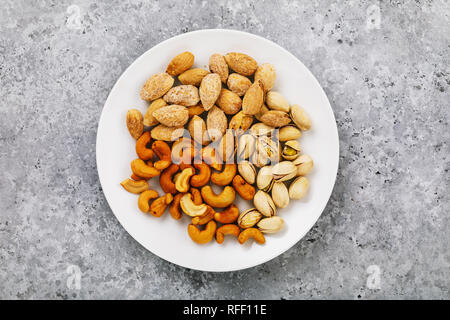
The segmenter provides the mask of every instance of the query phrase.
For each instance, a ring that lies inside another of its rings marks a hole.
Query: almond
[[[219,54],[212,54],[209,60],[209,67],[210,71],[219,75],[223,83],[226,83],[228,78],[229,72],[228,66],[223,55]]]
[[[174,83],[174,79],[169,74],[165,73],[156,73],[146,81],[140,92],[140,95],[143,100],[151,101],[161,97],[172,87]]]
[[[200,88],[199,92],[201,101],[203,106],[206,111],[210,110],[214,105],[221,91],[221,80],[218,74],[213,73],[205,76],[200,84]]]
[[[242,105],[242,101],[240,97],[236,94],[228,89],[222,88],[219,96],[216,102],[216,103],[226,114],[230,115],[235,114],[240,110]]]
[[[224,111],[215,106],[213,106],[209,111],[207,117],[207,121],[206,119],[208,133],[210,137],[213,142],[219,139],[223,136],[226,131],[227,127],[227,118]]]
[[[175,127],[182,126],[187,123],[189,117],[187,108],[183,106],[177,105],[171,105],[165,106],[160,108],[154,112],[153,111],[153,116],[162,124],[169,127]]]
[[[290,108],[288,101],[278,92],[273,91],[269,91],[266,95],[266,103],[269,108],[273,110],[277,110],[285,112],[289,112]]]
[[[285,112],[276,110],[271,110],[262,115],[261,117],[261,121],[265,124],[272,127],[281,127],[286,125],[290,123],[291,119],[289,115]]]
[[[237,134],[241,134],[248,130],[252,124],[253,122],[253,116],[249,116],[244,114],[242,110],[232,117],[229,123],[229,129],[233,129],[236,133]]]
[[[160,124],[152,129],[151,132],[151,137],[155,140],[161,140],[170,142],[176,140],[182,136],[184,132],[184,128],[182,127],[168,127],[164,125]]]
[[[188,107],[188,109],[189,117],[193,117],[195,115],[199,115],[201,114],[205,111],[202,105],[200,103],[199,105],[193,106]]]
[[[167,103],[171,104],[175,104],[185,106],[193,106],[197,104],[200,100],[198,90],[198,88],[192,85],[182,85],[173,87],[165,94],[163,98]]]
[[[237,73],[233,73],[228,77],[227,84],[228,88],[239,96],[243,96],[251,85],[252,85],[252,82],[248,78]]]
[[[191,68],[194,62],[194,55],[190,52],[186,51],[178,55],[171,60],[166,70],[167,73],[173,76],[176,76]]]
[[[246,115],[253,115],[257,114],[260,110],[263,103],[264,97],[264,92],[263,85],[261,80],[257,80],[249,88],[244,96],[242,104],[242,109]]]
[[[134,139],[138,139],[142,134],[144,129],[143,118],[143,117],[140,111],[136,109],[130,109],[132,110],[128,110],[126,117],[127,128],[128,128],[130,134]]]
[[[229,67],[236,72],[240,74],[245,76],[249,76],[253,74],[256,70],[258,66],[256,60],[251,57],[243,53],[241,53],[231,52],[231,53],[226,54],[225,59]]]
[[[179,75],[178,78],[182,84],[186,85],[190,85],[199,86],[203,78],[209,73],[207,70],[199,68],[195,68],[188,70]]]
[[[192,138],[197,142],[203,145],[207,145],[209,141],[209,137],[206,128],[206,124],[204,120],[200,117],[196,115],[194,115],[190,121],[188,125],[188,130]]]
[[[264,90],[267,91],[271,90],[275,82],[276,77],[276,73],[274,65],[269,63],[264,63],[259,66],[258,67],[255,73],[254,77],[255,81],[260,79],[263,83],[264,87]]]
[[[148,108],[144,116],[144,120],[143,122],[145,126],[151,126],[155,125],[159,123],[153,115],[153,112],[164,106],[168,105],[167,104],[162,98],[160,98],[153,101]]]
[[[218,148],[219,155],[223,162],[227,162],[232,159],[235,153],[236,149],[235,137],[233,133],[233,130],[227,130],[225,136],[224,134],[219,144],[219,150]]]
[[[269,109],[263,102],[263,104],[260,110],[255,116],[255,118],[259,121],[261,121],[261,116],[268,111],[269,111]]]

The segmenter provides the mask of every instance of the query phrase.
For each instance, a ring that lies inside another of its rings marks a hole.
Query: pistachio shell
[[[237,155],[239,159],[248,159],[253,153],[255,149],[255,139],[252,135],[248,134],[244,134],[239,138],[238,143],[237,151]]]
[[[250,184],[254,184],[256,179],[256,170],[253,164],[248,161],[244,161],[238,164],[238,168],[239,174],[243,177],[246,182]]]
[[[269,194],[261,190],[260,190],[256,192],[256,193],[253,200],[256,208],[261,214],[267,217],[275,216],[276,212],[276,208],[274,203],[272,199]]]
[[[278,208],[284,208],[288,206],[289,202],[289,194],[288,190],[286,186],[283,182],[276,182],[273,184],[272,191],[272,198],[275,204]]]
[[[265,218],[261,219],[257,224],[257,226],[261,232],[266,233],[275,233],[279,231],[283,228],[284,224],[284,220],[281,217],[275,216],[267,218]]]
[[[266,192],[270,192],[274,182],[272,172],[272,167],[270,166],[265,166],[260,169],[257,176],[257,187],[261,190],[265,191]]]
[[[262,121],[261,119],[263,115],[269,111],[269,108],[264,104],[263,104],[260,110],[255,116],[255,117],[258,121]]]
[[[269,108],[273,110],[277,110],[285,112],[289,112],[290,108],[288,101],[278,92],[274,91],[269,91],[266,96],[266,103]]]
[[[273,166],[272,170],[272,174],[275,181],[286,181],[291,179],[295,177],[297,173],[297,167],[290,161],[282,161]]]
[[[274,127],[271,127],[263,123],[255,123],[250,129],[250,133],[257,137],[260,136],[271,136],[275,129]]]
[[[286,142],[282,152],[282,157],[287,160],[293,160],[300,156],[301,151],[300,144],[295,140],[290,140]]]
[[[261,153],[263,157],[266,157],[270,162],[275,163],[279,161],[280,157],[279,148],[280,150],[279,144],[270,138],[266,136],[260,136],[256,141],[256,153]]]
[[[262,214],[255,208],[252,208],[245,211],[240,214],[237,220],[238,225],[242,228],[244,229],[253,227],[262,218]]]
[[[280,127],[279,134],[279,141],[283,141],[294,140],[300,138],[302,134],[300,130],[296,127],[292,125],[288,125],[281,128]]]
[[[292,199],[298,200],[304,197],[306,194],[309,188],[309,180],[305,177],[301,176],[294,180],[291,184],[289,188],[289,197]]]
[[[305,154],[306,155],[302,155],[293,161],[294,165],[296,165],[297,169],[297,174],[298,176],[302,176],[307,174],[312,170],[313,166],[313,161],[311,157],[310,156]]]
[[[292,105],[291,108],[290,114],[291,118],[296,125],[302,130],[309,130],[311,127],[311,121],[305,110],[298,105]]]

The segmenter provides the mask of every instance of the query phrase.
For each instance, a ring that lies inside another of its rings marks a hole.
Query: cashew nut
[[[159,195],[157,191],[150,189],[141,193],[138,199],[138,206],[141,211],[145,213],[149,212],[150,208],[149,201],[153,199],[156,199]]]
[[[236,174],[237,170],[237,165],[233,163],[234,164],[225,164],[224,169],[221,173],[214,172],[211,176],[211,181],[215,184],[219,186],[225,186],[230,184]]]
[[[125,180],[121,182],[122,187],[129,192],[133,193],[138,194],[144,191],[149,189],[149,185],[147,181],[145,180],[139,180],[137,181],[129,179],[125,179]]]
[[[224,235],[233,235],[237,237],[238,237],[240,233],[240,229],[237,225],[233,224],[227,224],[220,227],[216,230],[216,239],[217,243],[222,244],[224,241]]]
[[[180,175],[176,180],[175,185],[177,191],[180,192],[187,192],[189,189],[189,181],[190,177],[194,174],[194,169],[191,167],[190,167],[183,169],[183,170]]]
[[[246,182],[240,175],[236,175],[233,179],[232,184],[234,188],[238,193],[242,199],[246,200],[251,200],[253,199],[256,192],[254,187]]]
[[[202,149],[201,153],[203,161],[209,165],[214,169],[218,171],[222,170],[222,163],[217,154],[216,149],[210,146],[207,146]]]
[[[151,148],[147,148],[147,146],[150,142],[151,141],[151,137],[150,132],[146,131],[141,136],[136,142],[136,146],[135,147],[136,153],[140,159],[145,160],[149,160],[153,158],[154,153]]]
[[[213,236],[214,237],[217,225],[214,221],[209,221],[206,226],[204,230],[199,230],[196,226],[192,224],[188,225],[188,234],[193,241],[199,244],[203,244],[207,243],[212,240]]]
[[[171,164],[169,167],[162,171],[161,175],[159,180],[161,187],[165,193],[170,193],[175,194],[177,191],[175,184],[172,180],[173,175],[179,170],[179,166],[176,164]]]
[[[191,196],[192,194],[193,201],[195,205],[201,205],[203,203],[203,199],[202,198],[201,193],[198,189],[194,188],[191,188],[190,190]]]
[[[150,206],[150,214],[156,217],[158,217],[162,216],[166,209],[169,205],[172,202],[173,198],[172,194],[168,193],[161,197],[160,197],[152,202]]]
[[[200,216],[204,215],[207,210],[207,205],[205,204],[195,205],[192,199],[192,195],[188,193],[186,193],[181,197],[180,202],[181,209],[188,215],[192,217]]]
[[[239,234],[238,239],[239,243],[242,244],[246,242],[249,238],[253,238],[256,242],[260,244],[264,244],[265,242],[265,238],[262,232],[259,230],[255,228],[248,228],[246,229],[245,229]]]
[[[136,181],[145,180],[144,178],[140,177],[133,173],[132,173],[130,177],[132,180]]]
[[[211,174],[211,170],[207,164],[203,163],[197,163],[199,164],[194,164],[194,167],[199,170],[198,174],[192,176],[190,182],[191,186],[196,187],[201,187],[207,184],[210,179]]]
[[[216,212],[214,216],[214,219],[218,222],[219,222],[223,224],[229,224],[235,222],[239,216],[239,210],[237,206],[233,204],[221,212]]]
[[[204,215],[195,217],[192,218],[192,224],[197,225],[203,225],[207,223],[213,219],[215,214],[215,210],[212,207],[208,206],[207,205],[207,209]]]
[[[183,137],[173,143],[172,150],[172,161],[177,164],[180,164],[181,160],[182,159],[189,156],[189,157],[193,157],[194,152],[192,139],[187,138]]]
[[[160,171],[155,168],[151,166],[146,164],[142,159],[136,159],[131,162],[131,169],[134,174],[147,180],[159,175]]]
[[[229,186],[226,186],[220,194],[215,194],[211,187],[212,186],[204,186],[201,190],[201,194],[203,199],[206,203],[214,208],[224,208],[232,204],[235,198],[235,192],[233,188]]]
[[[157,156],[158,156],[160,160],[154,163],[154,167],[159,170],[162,170],[166,168],[171,164],[172,160],[171,155],[171,151],[169,146],[166,142],[159,140],[156,141],[152,143],[152,149]]]
[[[185,194],[181,193],[177,193],[173,198],[173,200],[169,209],[169,211],[173,219],[177,220],[181,219],[182,215],[182,213],[180,210],[180,203],[181,197]]]

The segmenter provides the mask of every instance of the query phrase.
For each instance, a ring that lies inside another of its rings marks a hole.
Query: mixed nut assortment
[[[253,58],[243,53],[213,54],[209,61],[209,70],[193,68],[194,56],[191,52],[183,52],[171,60],[165,72],[153,75],[144,84],[140,93],[141,98],[150,102],[146,115],[135,109],[127,111],[126,121],[129,132],[136,141],[135,147],[138,158],[131,162],[132,176],[121,183],[125,190],[139,195],[138,206],[141,211],[160,218],[169,207],[170,215],[177,220],[185,214],[192,218],[187,230],[192,240],[200,244],[207,243],[215,237],[218,244],[223,243],[225,235],[234,235],[242,245],[250,237],[260,244],[266,243],[264,234],[275,233],[282,229],[284,222],[277,214],[277,210],[288,206],[291,199],[302,199],[309,189],[309,181],[305,176],[313,169],[313,161],[310,156],[303,154],[298,140],[304,131],[311,129],[311,121],[303,108],[296,104],[290,105],[281,93],[271,90],[275,83],[276,73],[274,66],[268,63],[258,64]],[[253,201],[254,208],[241,212],[235,204],[236,193],[244,200]],[[157,191],[150,189],[148,180],[157,177],[165,194],[161,196]],[[221,187],[221,193],[214,192],[212,184]]]

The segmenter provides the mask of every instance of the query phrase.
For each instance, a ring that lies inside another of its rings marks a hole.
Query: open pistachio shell
[[[257,226],[261,232],[266,233],[275,233],[279,231],[283,228],[284,224],[284,220],[281,217],[275,216],[267,218],[265,218],[261,219],[257,224]]]
[[[297,175],[299,176],[303,176],[307,174],[312,170],[313,166],[313,162],[312,158],[308,155],[304,154],[305,155],[302,155],[293,161],[294,165],[296,165],[297,169]]]
[[[244,161],[238,164],[238,169],[239,173],[247,183],[252,184],[254,184],[256,179],[256,170],[253,164],[248,161]]]
[[[272,191],[272,199],[277,207],[280,208],[284,208],[288,206],[289,202],[289,193],[287,188],[284,182],[276,182],[273,184]]]
[[[272,172],[272,167],[270,166],[263,166],[259,171],[257,177],[257,187],[261,190],[265,191],[266,192],[270,192],[274,182]]]
[[[285,143],[281,156],[286,160],[293,160],[300,156],[301,151],[300,144],[295,140],[290,140]]]
[[[275,181],[285,181],[289,180],[293,178],[297,175],[297,167],[290,161],[282,161],[273,166],[272,170],[272,174]]]
[[[244,229],[249,228],[250,228],[257,224],[263,216],[256,208],[252,208],[245,211],[240,214],[237,220],[238,226]]]
[[[279,141],[283,142],[285,141],[294,140],[300,138],[302,134],[300,129],[293,125],[288,125],[281,128],[280,127],[278,138],[279,136]]]
[[[261,214],[267,217],[275,216],[276,212],[276,207],[272,199],[269,194],[261,190],[259,190],[255,195],[253,200],[256,208]]]

